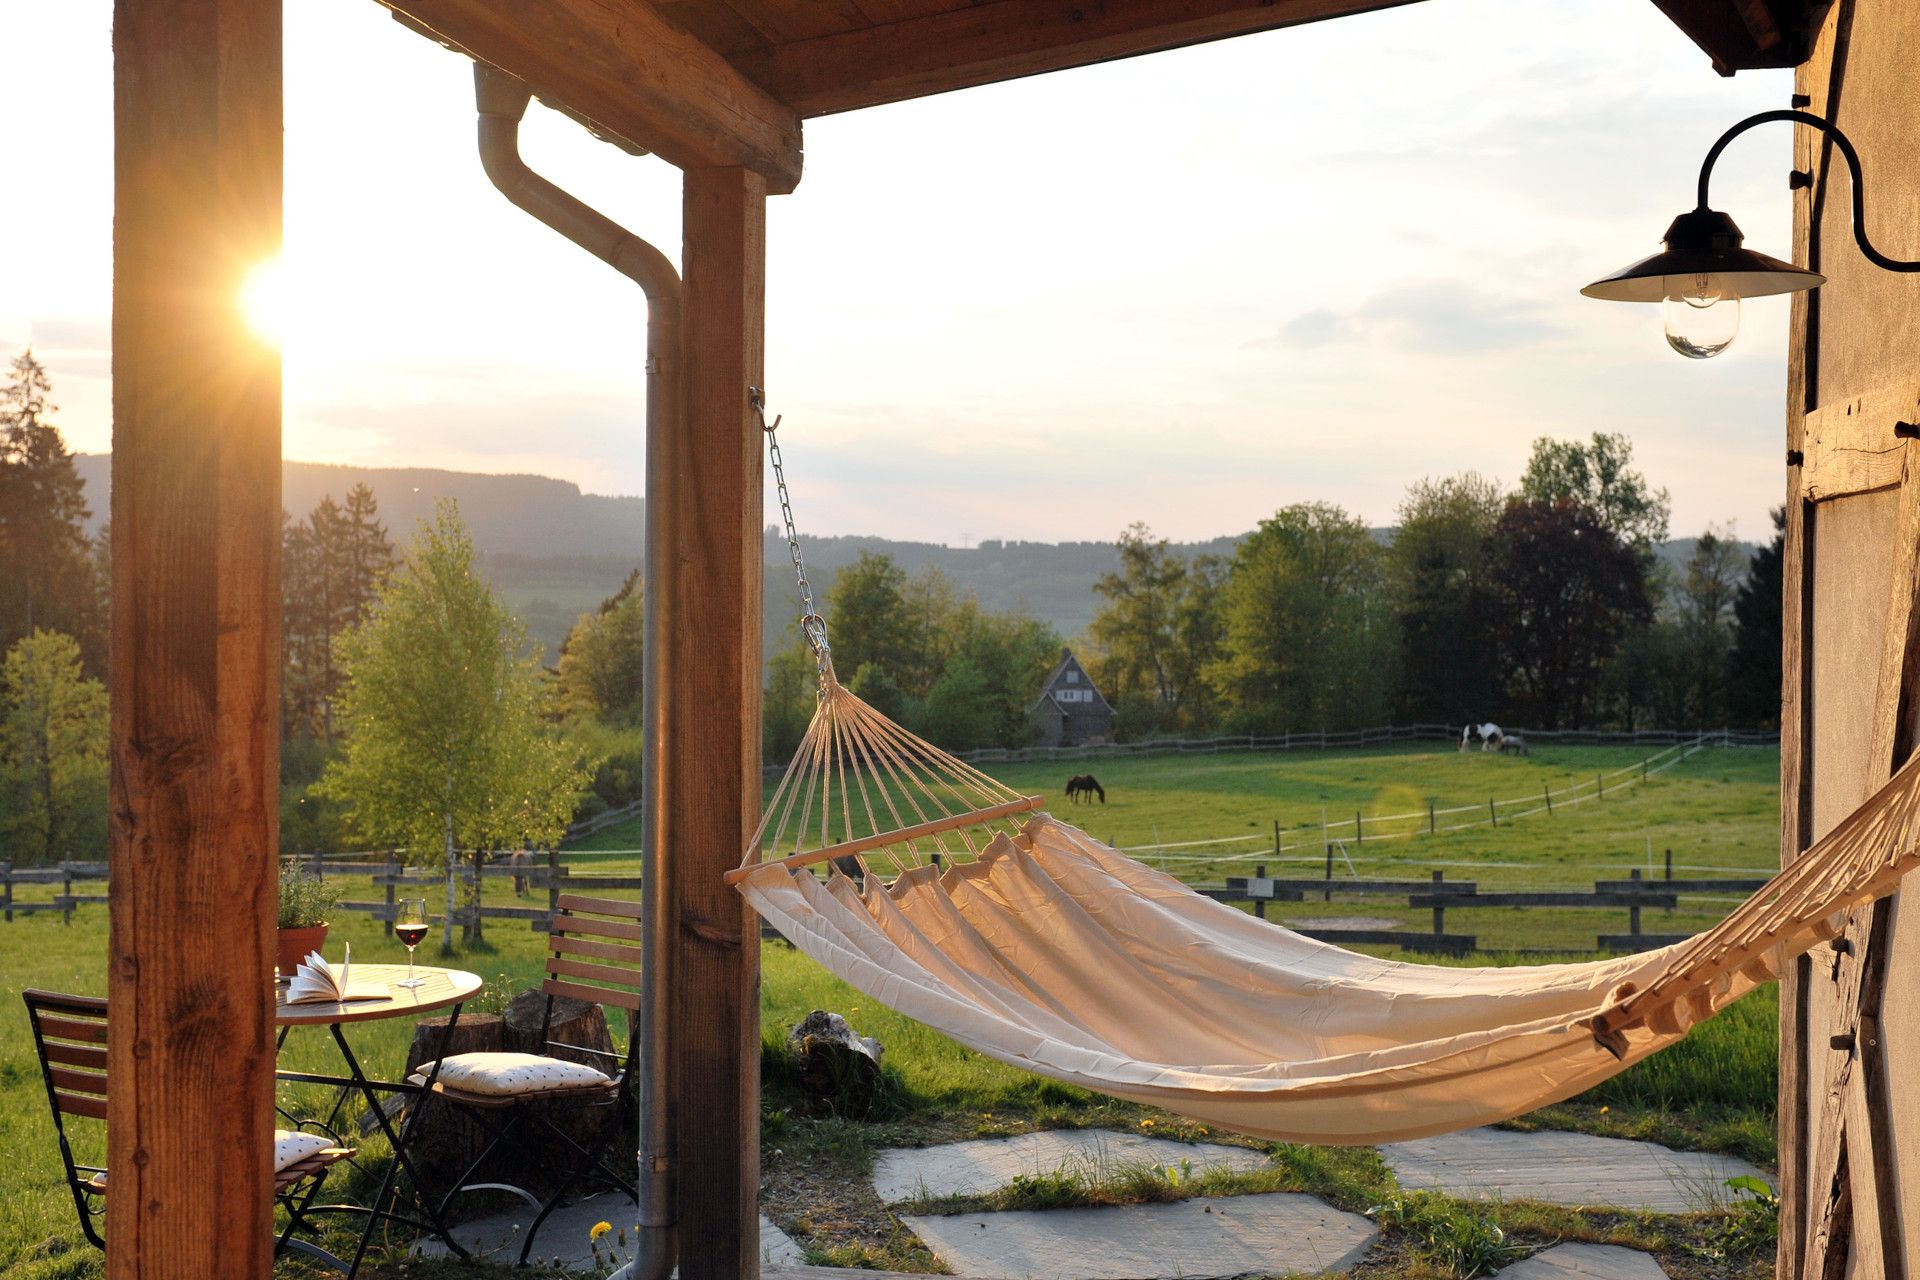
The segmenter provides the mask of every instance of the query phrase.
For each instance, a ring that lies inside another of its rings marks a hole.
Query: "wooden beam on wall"
[[[115,78],[111,711],[108,1160],[114,1191],[108,1202],[107,1274],[114,1280],[270,1275],[274,932],[276,907],[280,641],[281,406],[279,357],[246,334],[236,305],[246,271],[280,247],[282,199],[281,0],[119,0],[114,9]]]
[[[776,195],[793,191],[803,171],[801,124],[797,113],[742,76],[718,53],[660,16],[646,0],[459,0],[379,0],[436,39],[525,80],[540,97],[563,105],[601,131],[686,169],[737,166],[755,172]]]
[[[648,554],[661,592],[672,610],[663,676],[672,701],[666,711],[665,807],[676,816],[664,853],[673,863],[674,916],[672,1081],[676,1139],[679,1263],[682,1280],[751,1280],[758,1274],[759,1106],[759,930],[753,912],[722,876],[736,865],[758,821],[761,795],[760,718],[764,435],[750,412],[748,387],[762,385],[767,184],[745,168],[694,169],[685,175],[683,210],[683,428],[658,478],[649,476],[649,501],[671,503],[672,555]]]
[[[817,116],[1244,34],[1404,4],[1413,0],[1103,0],[981,0],[939,14],[737,54],[733,61],[746,75],[805,116]]]

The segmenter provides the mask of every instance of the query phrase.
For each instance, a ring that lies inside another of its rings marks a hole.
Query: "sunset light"
[[[287,334],[288,308],[287,273],[283,257],[276,256],[259,264],[250,271],[241,289],[239,302],[242,314],[249,328],[259,339],[276,347],[284,346]]]

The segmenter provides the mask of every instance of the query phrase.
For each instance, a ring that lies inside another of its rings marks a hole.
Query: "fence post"
[[[1665,849],[1664,853],[1665,867],[1665,879],[1670,883],[1673,879],[1673,853],[1670,847]]]
[[[1491,796],[1489,799],[1489,808],[1491,825],[1497,828],[1497,810],[1495,806],[1495,801]]]
[[[1634,941],[1636,952],[1639,948],[1639,941],[1641,933],[1641,909],[1637,902],[1629,908],[1630,916],[1629,931]],[[1635,868],[1630,873],[1631,879],[1635,884],[1636,892],[1642,879],[1641,869]]]
[[[1273,821],[1274,841],[1274,846],[1273,850],[1276,860],[1280,858],[1282,850],[1281,823],[1277,818]]]
[[[1648,757],[1643,757],[1642,764],[1642,778],[1643,784],[1648,778]]]
[[[385,891],[384,895],[386,908],[383,920],[386,937],[392,938],[395,913],[396,895],[394,882],[399,873],[397,850],[388,850],[384,868]]]
[[[1253,903],[1254,914],[1263,921],[1266,917],[1266,898],[1255,897]],[[1256,878],[1262,879],[1266,878],[1267,868],[1265,864],[1256,864]]]
[[[1329,844],[1325,852],[1325,869],[1324,880],[1330,884],[1333,877],[1333,852]],[[1329,887],[1324,894],[1324,900],[1330,902],[1331,895]]]
[[[4,908],[4,917],[6,922],[11,923],[13,919],[13,883],[12,876],[14,863],[10,860],[0,861],[0,908]]]
[[[1604,774],[1596,774],[1597,798],[1604,799]]]
[[[1429,834],[1436,834],[1437,830],[1435,808],[1435,801],[1431,796],[1428,801],[1429,819]]]
[[[548,851],[549,877],[549,904],[550,916],[557,916],[559,909],[559,900],[561,892],[561,880],[567,873],[567,869],[559,863],[557,847]]]
[[[310,858],[313,876],[317,879],[324,879],[324,868],[321,851],[316,847],[311,852]]]
[[[1360,810],[1356,809],[1355,820],[1355,825],[1356,831],[1355,842],[1357,846],[1364,844],[1364,834],[1362,822],[1362,815]]]
[[[477,849],[473,852],[472,871],[472,897],[471,912],[468,935],[470,941],[479,942],[483,936],[483,898],[485,861],[488,851]]]
[[[65,902],[63,913],[63,924],[70,925],[74,914],[73,891],[73,865],[70,857],[62,860],[61,866],[64,874],[63,885],[63,894]]]
[[[1545,798],[1546,808],[1550,817],[1553,816],[1553,812],[1550,785],[1543,783],[1543,794]]]
[[[1440,904],[1445,872],[1441,870],[1433,870],[1431,877],[1436,897],[1432,913],[1432,932],[1437,937],[1444,933],[1444,922],[1445,908]]]

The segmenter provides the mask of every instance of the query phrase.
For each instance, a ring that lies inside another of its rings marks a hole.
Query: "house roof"
[[[1051,702],[1063,714],[1073,714],[1087,709],[1087,705],[1076,704],[1071,708],[1054,698],[1053,693],[1064,672],[1071,667],[1078,670],[1086,678],[1084,688],[1091,690],[1099,706],[1110,712],[1114,710],[1087,670],[1074,655],[1070,648],[1063,648],[1060,658],[1049,672],[1042,684],[1042,690],[1034,705],[1036,709],[1044,702]]]

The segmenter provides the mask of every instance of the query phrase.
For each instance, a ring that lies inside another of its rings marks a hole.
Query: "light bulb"
[[[1719,278],[1711,274],[1697,274],[1687,278],[1663,300],[1663,313],[1665,336],[1670,346],[1681,355],[1694,359],[1705,359],[1718,355],[1731,344],[1738,332],[1741,299],[1724,289]]]

